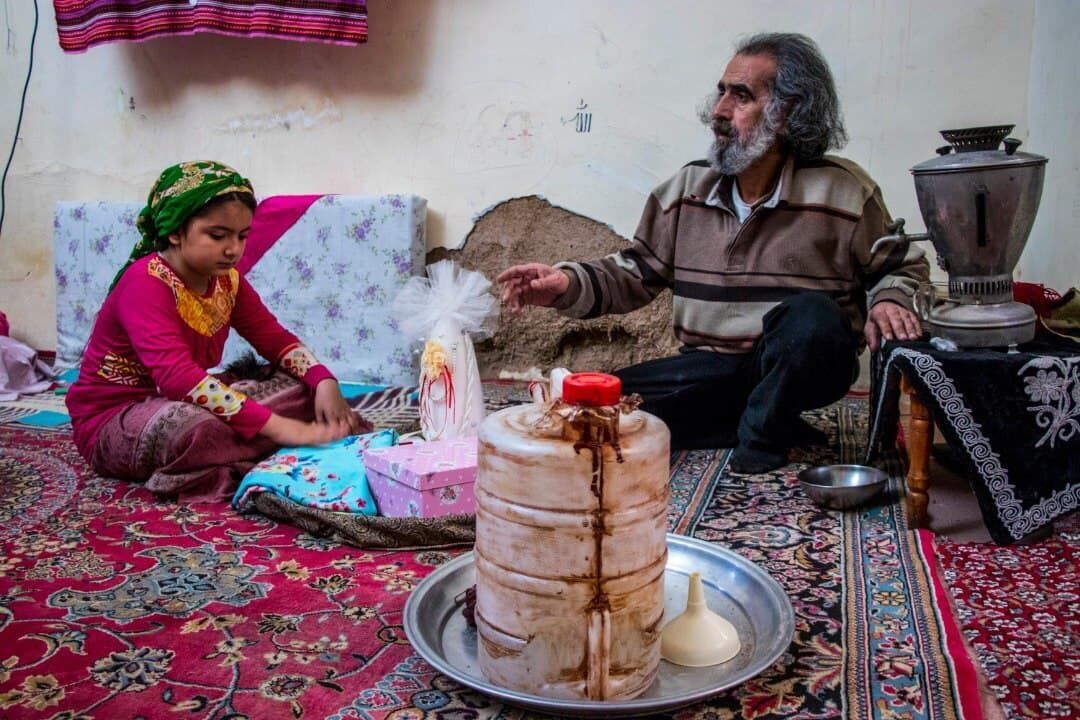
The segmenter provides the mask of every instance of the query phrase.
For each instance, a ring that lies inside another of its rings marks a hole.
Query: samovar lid
[[[1035,166],[1047,163],[1047,157],[1016,151],[1022,141],[1007,137],[1015,125],[999,125],[939,131],[948,144],[937,149],[939,156],[915,165],[911,170],[914,175],[959,172],[991,168]]]

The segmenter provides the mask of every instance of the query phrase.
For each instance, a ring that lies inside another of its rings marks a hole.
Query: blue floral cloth
[[[363,435],[355,435],[318,447],[304,447],[282,448],[258,464],[244,476],[232,502],[237,511],[245,511],[255,495],[261,492],[271,492],[298,504],[333,511],[375,515],[377,508],[368,485],[363,458],[365,449],[389,447],[396,444],[398,435],[392,428]]]

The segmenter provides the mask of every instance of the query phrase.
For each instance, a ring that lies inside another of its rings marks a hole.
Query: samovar
[[[905,242],[930,240],[936,249],[939,264],[949,275],[947,297],[927,297],[916,303],[929,334],[947,339],[962,347],[1011,346],[1034,338],[1036,316],[1031,306],[1013,301],[1013,270],[1024,249],[1039,206],[1047,157],[1017,151],[1021,141],[1007,137],[1014,125],[1003,125],[940,131],[948,144],[937,149],[938,156],[912,167],[917,199],[928,232],[919,234],[904,234],[902,217],[896,220],[892,234],[877,242]]]

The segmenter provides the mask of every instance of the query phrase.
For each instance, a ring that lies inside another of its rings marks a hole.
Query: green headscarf
[[[179,230],[190,217],[215,197],[233,192],[254,195],[250,182],[228,166],[212,161],[182,162],[167,168],[161,173],[149,194],[146,206],[140,211],[137,221],[137,227],[141,235],[124,266],[117,273],[109,287],[110,293],[128,267],[138,259],[158,249],[158,241]]]

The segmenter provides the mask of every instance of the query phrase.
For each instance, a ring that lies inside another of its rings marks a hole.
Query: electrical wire
[[[25,108],[26,96],[32,73],[35,42],[39,23],[39,15],[38,0],[33,0],[34,14],[34,21],[29,52],[29,62],[25,82],[22,90],[18,116],[11,148],[0,180],[0,235],[2,235],[2,230],[6,208],[6,182],[11,164],[16,148]]]

